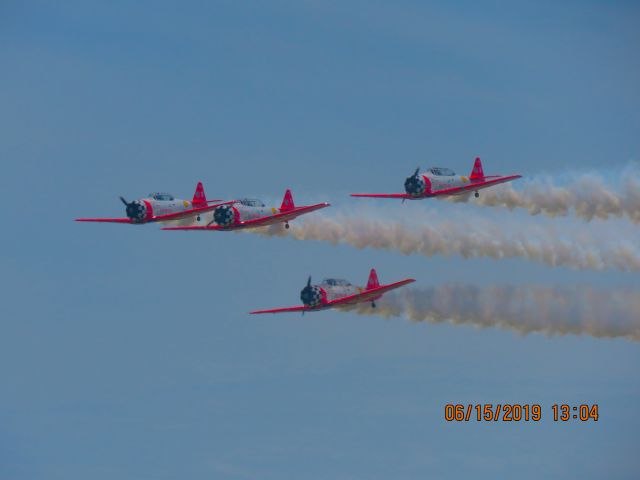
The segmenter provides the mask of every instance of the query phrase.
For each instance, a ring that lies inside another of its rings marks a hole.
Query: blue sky
[[[569,336],[519,335],[506,331],[327,312],[315,315],[250,318],[250,309],[295,304],[306,277],[340,276],[363,283],[373,265],[384,282],[412,275],[423,287],[453,281],[482,285],[521,283],[637,286],[637,274],[551,268],[518,260],[431,258],[245,234],[187,235],[162,232],[155,226],[84,225],[71,222],[77,216],[122,214],[118,194],[130,199],[161,189],[190,199],[196,182],[202,179],[209,197],[258,196],[278,203],[284,190],[292,187],[297,203],[328,200],[337,209],[350,207],[349,191],[396,191],[415,166],[444,165],[466,174],[476,154],[483,157],[486,173],[550,174],[619,169],[638,159],[640,116],[639,8],[636,2],[360,2],[63,2],[8,2],[0,5],[0,125],[4,230],[0,240],[2,334],[0,340],[0,478],[121,478],[336,479],[491,478],[508,475],[520,478],[635,478],[640,468],[637,451],[640,350],[635,342]],[[542,403],[546,419],[539,423],[454,424],[443,421],[445,403]],[[570,229],[574,219],[545,219],[466,205],[424,204],[398,206],[398,217],[427,209],[513,221],[547,222]],[[550,420],[552,403],[600,403],[601,419],[597,424],[557,424]],[[617,228],[618,222],[591,222],[593,229]]]

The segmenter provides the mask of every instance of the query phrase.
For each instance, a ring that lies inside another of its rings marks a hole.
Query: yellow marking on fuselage
[[[272,207],[271,210],[274,215],[278,213],[278,210],[274,207]]]
[[[185,200],[184,202],[183,200],[183,204],[185,208],[188,208],[189,206],[189,202]]]
[[[460,178],[463,183],[465,183],[469,182],[469,178],[465,176],[461,176]]]

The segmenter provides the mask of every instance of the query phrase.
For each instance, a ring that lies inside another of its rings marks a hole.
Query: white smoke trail
[[[606,219],[613,217],[626,217],[635,224],[640,223],[640,168],[636,163],[624,168],[615,183],[617,187],[611,185],[602,177],[596,174],[583,174],[571,177],[565,185],[556,185],[552,177],[538,177],[528,181],[505,184],[482,190],[478,199],[468,195],[440,198],[452,202],[472,202],[479,205],[505,207],[512,210],[518,208],[526,209],[531,215],[566,216],[573,213],[579,218],[589,221],[595,218]]]
[[[605,236],[571,227],[560,230],[547,223],[536,225],[475,219],[460,221],[440,220],[437,215],[421,218],[413,217],[414,225],[408,225],[385,218],[376,219],[371,215],[360,212],[352,215],[339,214],[335,218],[317,214],[291,224],[291,230],[285,230],[279,225],[257,232],[267,235],[288,235],[299,240],[310,240],[325,241],[335,244],[347,244],[361,249],[366,247],[396,251],[406,255],[419,254],[429,257],[437,255],[449,256],[458,255],[464,258],[491,258],[495,259],[520,258],[553,266],[562,266],[576,269],[640,271],[640,253],[637,235],[605,230]]]
[[[373,310],[369,304],[361,304],[351,309],[360,314],[394,317],[404,316],[413,321],[435,323],[448,322],[456,325],[467,324],[479,327],[497,327],[516,331],[522,334],[537,332],[551,335],[584,334],[595,337],[610,338],[620,337],[640,342],[640,291],[625,289],[605,291],[588,287],[503,286],[481,287],[453,284],[443,286],[421,289],[404,288],[387,294],[377,302],[377,308]]]

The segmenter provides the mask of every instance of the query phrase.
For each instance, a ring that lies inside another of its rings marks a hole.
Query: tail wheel
[[[479,192],[476,191],[474,195],[475,195],[475,198],[479,198]]]

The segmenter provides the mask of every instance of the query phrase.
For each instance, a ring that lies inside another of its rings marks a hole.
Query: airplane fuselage
[[[261,218],[273,216],[281,212],[280,208],[272,207],[267,207],[262,201],[255,199],[242,199],[230,205],[224,205],[217,208],[203,220],[207,224],[215,224],[220,227],[225,228],[232,228],[240,223]]]
[[[319,284],[311,285],[306,286],[301,292],[301,299],[304,305],[310,308],[320,310],[329,307],[324,304],[342,298],[361,293],[365,290],[363,287],[356,286],[343,279],[326,279]]]
[[[352,285],[344,286],[331,286],[324,284],[320,284],[319,287],[323,289],[326,293],[326,297],[329,301],[355,294],[362,292],[363,288]]]
[[[436,191],[450,188],[454,187],[463,186],[469,183],[470,179],[467,177],[462,175],[458,176],[446,177],[430,175],[422,175],[430,181],[431,185],[431,190]]]
[[[135,223],[144,223],[148,221],[153,217],[163,215],[178,213],[193,209],[194,205],[191,201],[175,198],[172,194],[157,193],[153,193],[142,199],[133,201],[127,206],[126,211],[127,216]]]
[[[237,203],[232,206],[238,211],[239,220],[242,221],[252,220],[258,218],[275,215],[281,211],[275,207],[258,206],[254,206],[246,205],[242,203]]]
[[[413,197],[418,198],[432,195],[439,191],[446,190],[458,187],[467,187],[474,182],[470,177],[462,175],[457,175],[451,170],[447,168],[439,168],[435,167],[429,169],[424,173],[407,178],[405,182],[405,190],[407,194]],[[462,194],[469,193],[462,190],[451,194]]]

